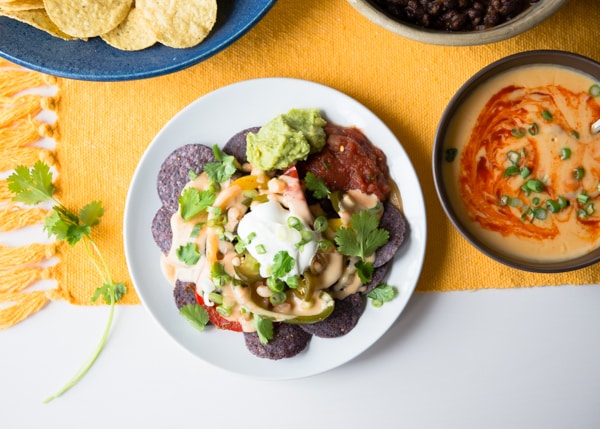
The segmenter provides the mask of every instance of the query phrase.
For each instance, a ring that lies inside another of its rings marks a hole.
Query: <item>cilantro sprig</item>
[[[367,297],[371,299],[371,302],[374,307],[381,307],[384,303],[392,301],[398,294],[398,291],[396,287],[383,283],[382,283],[368,293],[367,292]]]
[[[204,170],[209,178],[212,182],[221,183],[230,178],[237,170],[236,161],[235,157],[225,154],[217,145],[213,145],[213,153],[217,161],[208,163],[204,166]]]
[[[362,210],[352,215],[351,221],[349,227],[340,227],[336,232],[334,239],[339,251],[346,256],[361,258],[355,266],[356,266],[360,279],[364,283],[368,282],[372,276],[373,270],[372,264],[365,260],[373,255],[375,251],[389,241],[389,232],[383,228],[379,228],[379,218],[376,214],[369,210]]]
[[[93,352],[81,369],[56,393],[45,399],[46,403],[62,395],[80,381],[90,369],[102,351],[111,328],[114,315],[115,305],[127,291],[125,284],[120,282],[114,282],[106,261],[91,235],[93,227],[97,225],[104,213],[101,201],[94,201],[87,204],[77,212],[71,211],[54,197],[55,187],[52,181],[52,173],[49,166],[41,161],[37,161],[32,169],[25,166],[17,166],[12,174],[7,178],[8,188],[14,195],[13,200],[29,205],[51,202],[53,205],[51,213],[45,218],[44,229],[50,237],[54,236],[58,241],[65,241],[72,246],[82,242],[91,261],[101,277],[102,286],[98,287],[90,299],[94,302],[101,297],[110,305],[109,317],[101,338]]]
[[[355,256],[360,257],[363,261],[374,253],[377,249],[385,244],[389,239],[389,232],[383,228],[379,228],[379,217],[375,214],[368,210],[362,210],[357,213],[353,214],[350,223],[350,228],[346,227],[339,227],[334,238],[340,252],[348,256]]]
[[[323,199],[329,196],[331,192],[328,188],[325,182],[322,178],[315,176],[313,173],[309,172],[305,175],[305,180],[306,188],[311,191],[314,197],[318,199]]]

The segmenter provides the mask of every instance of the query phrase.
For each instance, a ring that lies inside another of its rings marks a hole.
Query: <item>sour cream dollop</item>
[[[275,201],[269,201],[262,204],[257,205],[240,220],[237,231],[239,236],[248,243],[245,249],[260,263],[260,275],[265,278],[271,277],[275,255],[282,251],[286,251],[295,261],[294,266],[287,276],[301,275],[310,265],[318,249],[317,240],[317,233],[304,223],[301,219]],[[300,223],[301,227],[297,229],[289,224]],[[312,238],[306,241],[307,236]],[[290,223],[290,218],[294,218]]]

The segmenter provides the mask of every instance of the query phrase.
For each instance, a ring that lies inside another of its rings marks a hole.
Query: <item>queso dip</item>
[[[446,155],[443,167],[444,180],[458,217],[477,238],[506,254],[532,261],[559,261],[581,256],[600,246],[600,134],[592,135],[590,125],[600,117],[600,85],[589,76],[564,67],[548,65],[522,66],[505,72],[477,87],[460,106],[450,124],[444,144]]]

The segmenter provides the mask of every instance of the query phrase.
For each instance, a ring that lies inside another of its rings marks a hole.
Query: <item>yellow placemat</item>
[[[543,285],[599,283],[600,269],[592,267],[565,274],[533,274],[510,269],[480,254],[457,233],[446,218],[436,196],[431,169],[431,155],[435,129],[446,105],[457,89],[472,75],[489,63],[510,54],[533,49],[563,49],[600,60],[600,11],[596,0],[573,0],[540,26],[509,40],[485,46],[457,47],[432,46],[408,40],[379,27],[364,18],[347,1],[279,0],[269,13],[245,36],[223,52],[189,69],[167,76],[132,82],[99,83],[60,79],[59,129],[61,141],[56,152],[61,175],[61,199],[66,205],[79,206],[93,199],[101,199],[107,209],[99,230],[98,243],[105,253],[116,280],[126,279],[130,290],[123,303],[137,303],[138,299],[129,280],[124,258],[122,232],[124,205],[129,184],[139,159],[152,139],[171,117],[192,101],[222,86],[252,78],[281,76],[305,79],[328,85],[353,97],[368,107],[388,125],[402,143],[417,170],[426,200],[429,242],[422,274],[417,289],[421,291],[439,291]],[[59,273],[61,284],[68,289],[74,304],[87,304],[97,281],[82,252],[65,252]]]

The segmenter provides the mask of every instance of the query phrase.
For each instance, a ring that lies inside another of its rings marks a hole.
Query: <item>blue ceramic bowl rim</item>
[[[92,38],[87,41],[78,40],[66,41],[52,36],[31,26],[6,17],[0,17],[0,56],[14,63],[33,70],[56,76],[78,80],[97,81],[120,81],[135,80],[155,77],[183,70],[211,57],[225,49],[244,35],[265,16],[277,0],[245,0],[239,1],[219,2],[216,25],[206,39],[195,47],[183,49],[171,48],[158,44],[141,51],[121,51],[110,46],[98,37]]]
[[[470,94],[478,86],[492,77],[507,70],[525,65],[544,64],[563,66],[582,72],[600,81],[600,63],[590,58],[571,52],[555,50],[534,50],[517,53],[500,59],[486,66],[465,82],[458,90],[448,104],[442,115],[435,134],[432,156],[433,177],[437,195],[443,209],[453,225],[467,241],[485,255],[507,266],[525,271],[543,273],[557,273],[577,270],[596,263],[600,261],[600,248],[580,257],[568,260],[556,262],[543,262],[525,261],[500,252],[475,236],[464,226],[455,211],[446,190],[442,172],[445,155],[444,141],[447,128],[459,106]]]

